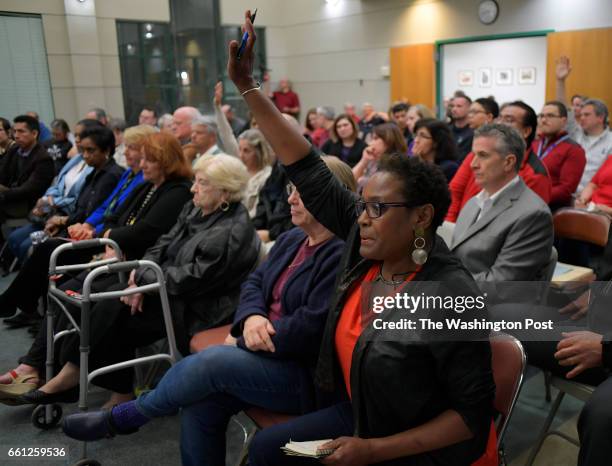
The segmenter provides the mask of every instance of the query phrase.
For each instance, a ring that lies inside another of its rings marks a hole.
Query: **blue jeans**
[[[151,418],[175,414],[182,407],[181,431],[181,449],[184,465],[209,465],[224,464],[226,428],[231,416],[249,406],[258,406],[269,410],[291,414],[301,414],[304,408],[304,392],[312,390],[312,386],[304,386],[309,378],[308,370],[294,361],[272,359],[232,346],[215,346],[185,358],[172,367],[164,376],[155,390],[142,394],[136,401],[137,408],[146,416]]]
[[[29,223],[16,229],[9,235],[7,240],[9,248],[13,254],[22,264],[27,257],[28,251],[32,243],[30,237],[31,233],[42,230],[42,226],[31,224],[33,223]]]

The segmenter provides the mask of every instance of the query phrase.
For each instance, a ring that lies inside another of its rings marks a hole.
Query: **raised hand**
[[[241,28],[243,32],[248,32],[248,38],[240,60],[235,59],[240,45],[238,41],[232,40],[229,45],[229,57],[227,67],[228,75],[241,93],[250,88],[256,87],[256,82],[253,76],[253,71],[254,55],[253,51],[256,38],[254,29],[250,19],[252,11],[248,10],[245,13],[245,21]]]
[[[215,106],[220,107],[222,102],[223,92],[223,85],[221,81],[220,81],[216,83],[214,91],[214,102]]]
[[[569,57],[565,56],[561,56],[556,61],[556,69],[555,67],[556,78],[559,80],[564,80],[568,77],[572,70]]]

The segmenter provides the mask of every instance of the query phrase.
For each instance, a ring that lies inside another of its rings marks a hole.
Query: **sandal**
[[[0,384],[0,402],[12,406],[18,404],[16,398],[32,390],[36,389],[39,385],[39,377],[35,374],[27,374],[21,375],[12,370],[8,372],[12,379],[9,384]]]

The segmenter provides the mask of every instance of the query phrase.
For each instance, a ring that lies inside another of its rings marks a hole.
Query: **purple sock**
[[[133,400],[128,402],[122,403],[113,407],[111,411],[111,418],[113,423],[117,430],[125,432],[135,430],[149,422],[151,419],[144,415],[137,409],[135,400]]]

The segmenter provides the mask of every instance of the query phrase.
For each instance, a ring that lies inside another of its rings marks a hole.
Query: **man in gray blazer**
[[[477,281],[530,281],[543,279],[551,257],[553,238],[552,216],[548,207],[540,197],[527,187],[518,174],[525,148],[525,142],[518,132],[511,127],[498,124],[489,124],[475,131],[473,145],[474,158],[471,165],[476,181],[483,190],[469,201],[461,211],[456,223],[451,243],[451,249],[461,260]]]

